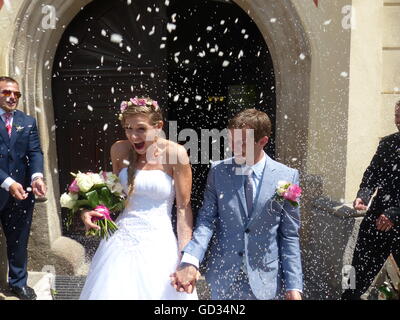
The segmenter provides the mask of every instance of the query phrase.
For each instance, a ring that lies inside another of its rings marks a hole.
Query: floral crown
[[[155,112],[159,110],[159,107],[158,102],[149,98],[143,98],[133,97],[135,98],[130,98],[130,100],[128,101],[122,101],[120,108],[121,113],[124,113],[127,109],[128,107],[133,106],[149,106],[153,108]]]

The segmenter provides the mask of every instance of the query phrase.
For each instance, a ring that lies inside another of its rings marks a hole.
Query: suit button
[[[243,256],[243,252],[241,251],[237,253],[239,254],[238,255],[241,257]]]
[[[250,229],[247,228],[245,231],[245,233],[250,233]]]

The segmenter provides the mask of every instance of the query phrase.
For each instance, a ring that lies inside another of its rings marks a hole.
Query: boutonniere
[[[25,128],[19,125],[16,125],[15,128],[16,128],[16,132],[19,132],[23,130]]]
[[[298,185],[285,181],[279,181],[277,185],[275,194],[274,199],[279,202],[283,202],[285,200],[289,201],[294,207],[298,207],[299,205],[299,199],[301,195],[302,191],[302,190]]]

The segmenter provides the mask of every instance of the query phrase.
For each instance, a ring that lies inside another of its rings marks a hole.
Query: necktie
[[[9,137],[11,136],[12,128],[11,123],[12,113],[8,112],[4,114],[5,124],[5,126],[7,130]]]
[[[246,176],[245,187],[246,204],[247,204],[248,217],[250,217],[253,207],[253,198],[254,190],[253,175],[253,171],[254,170],[250,169],[248,175]]]

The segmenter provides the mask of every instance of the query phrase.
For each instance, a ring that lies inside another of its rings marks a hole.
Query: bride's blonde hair
[[[138,98],[131,98],[129,101],[123,101],[121,104],[121,112],[120,118],[122,126],[125,127],[125,123],[128,118],[139,114],[147,116],[150,122],[153,126],[157,125],[159,122],[163,120],[163,115],[161,110],[157,102],[147,97]],[[134,181],[137,168],[137,163],[138,155],[133,146],[130,146],[129,156],[128,161],[129,161],[128,170],[128,195],[127,200],[129,197],[134,191]]]

